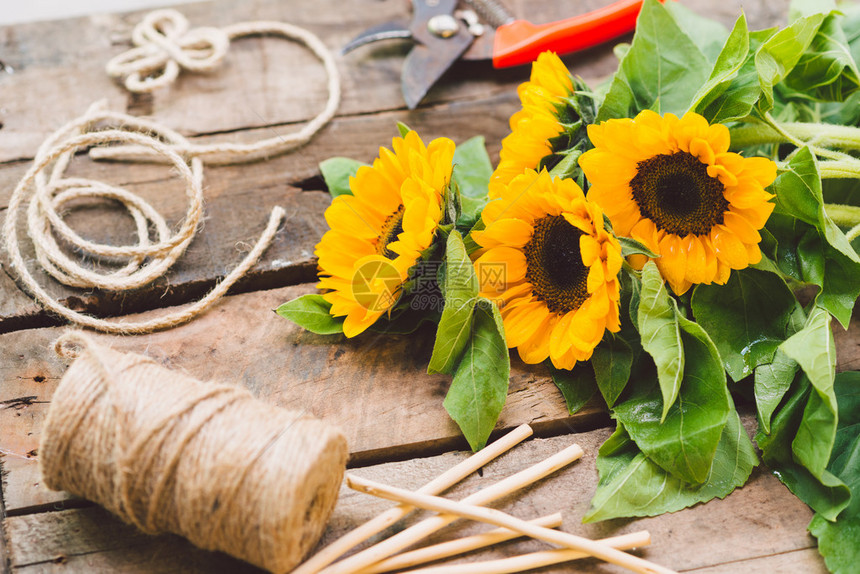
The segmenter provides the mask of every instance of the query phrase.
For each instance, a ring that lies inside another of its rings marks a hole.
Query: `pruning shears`
[[[585,14],[546,24],[536,25],[524,20],[516,20],[498,0],[464,0],[467,9],[458,9],[458,0],[412,0],[413,14],[411,23],[388,22],[368,29],[346,45],[341,52],[346,53],[366,44],[389,39],[411,39],[415,44],[404,61],[401,81],[404,98],[409,108],[414,109],[432,86],[456,60],[492,60],[494,67],[503,68],[532,62],[542,51],[550,50],[563,54],[587,49],[633,31],[643,0],[619,0],[607,6]]]

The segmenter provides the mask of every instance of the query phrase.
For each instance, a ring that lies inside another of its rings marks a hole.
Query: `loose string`
[[[132,40],[136,47],[110,60],[105,69],[111,77],[124,78],[124,85],[129,91],[137,93],[148,92],[171,84],[178,76],[181,69],[197,72],[210,72],[221,64],[232,40],[255,35],[278,35],[305,45],[323,63],[327,76],[328,98],[324,109],[298,131],[265,139],[249,144],[225,143],[199,144],[186,141],[172,144],[176,152],[186,158],[197,157],[210,166],[251,162],[281,154],[306,144],[323,127],[333,118],[340,104],[341,94],[340,78],[333,54],[318,37],[306,29],[286,23],[271,21],[255,21],[232,24],[223,28],[190,28],[187,19],[180,13],[171,9],[152,11],[133,29]],[[93,159],[164,163],[166,158],[149,147],[136,144],[92,149],[90,155]]]
[[[286,212],[280,207],[274,208],[262,236],[240,264],[199,301],[161,317],[137,322],[111,321],[90,316],[70,309],[38,284],[24,262],[18,239],[18,215],[23,204],[31,197],[27,210],[27,231],[33,243],[38,263],[56,280],[68,286],[122,291],[144,286],[162,275],[182,256],[195,235],[202,216],[203,200],[202,190],[203,164],[234,164],[260,160],[289,151],[307,143],[335,114],[341,98],[340,79],[333,55],[318,37],[303,28],[284,23],[267,21],[237,23],[223,28],[190,28],[187,19],[177,11],[168,9],[150,12],[133,30],[132,39],[136,47],[110,60],[105,68],[112,77],[123,78],[125,87],[132,92],[147,92],[173,83],[182,69],[197,72],[211,72],[222,62],[233,39],[254,35],[275,34],[305,44],[323,63],[327,74],[329,96],[324,110],[296,133],[269,138],[250,144],[194,144],[177,132],[153,121],[105,110],[102,102],[93,105],[88,112],[59,129],[40,146],[32,166],[13,192],[3,230],[5,245],[20,282],[45,308],[76,324],[101,331],[122,334],[141,334],[176,326],[199,315],[224,295],[259,259],[270,244]],[[142,198],[119,187],[83,178],[63,177],[74,151],[87,146],[92,159],[164,163],[172,166],[185,185],[188,207],[180,228],[173,234],[162,216]],[[96,243],[80,236],[64,222],[59,212],[66,205],[81,198],[105,198],[121,203],[135,222],[137,245],[115,246]],[[69,258],[57,244],[57,236],[76,250],[98,258],[127,258],[125,266],[112,271],[97,271]],[[92,130],[99,123],[111,124],[113,129]],[[154,229],[154,243],[150,238],[150,228]]]
[[[47,273],[63,284],[75,287],[123,291],[140,287],[163,275],[184,253],[196,234],[203,212],[203,164],[199,158],[184,159],[174,149],[188,142],[180,134],[156,124],[121,113],[106,111],[101,102],[95,104],[82,116],[65,125],[47,139],[37,151],[33,164],[12,193],[3,228],[4,243],[9,254],[11,267],[26,290],[46,308],[71,322],[100,331],[121,334],[143,334],[176,326],[195,317],[213,304],[258,261],[273,239],[286,212],[280,206],[273,209],[266,228],[254,247],[236,267],[203,298],[192,304],[162,316],[138,322],[115,321],[93,317],[73,310],[48,293],[35,279],[24,261],[19,242],[19,217],[23,204],[29,199],[27,210],[27,232],[33,243],[37,260]],[[85,146],[102,145],[115,142],[125,142],[150,150],[168,163],[183,182],[188,205],[182,225],[172,234],[163,217],[144,199],[119,187],[84,178],[65,178],[64,174],[75,151]],[[97,243],[81,237],[64,222],[59,210],[72,201],[80,198],[105,198],[121,203],[134,220],[137,233],[137,245],[117,246]],[[56,237],[61,238],[74,249],[97,258],[128,258],[126,265],[114,271],[98,271],[68,257],[59,247]],[[109,129],[95,129],[100,123],[115,126]],[[150,225],[155,229],[155,243],[150,240]]]

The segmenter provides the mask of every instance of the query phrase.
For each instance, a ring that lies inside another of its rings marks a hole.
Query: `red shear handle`
[[[508,67],[533,62],[541,52],[549,50],[564,54],[592,47],[630,32],[635,28],[636,20],[641,8],[642,0],[620,0],[610,5],[579,16],[543,25],[535,25],[522,19],[496,28],[493,52],[493,63],[496,68]]]

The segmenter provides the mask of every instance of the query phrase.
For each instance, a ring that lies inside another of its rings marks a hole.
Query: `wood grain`
[[[50,291],[80,309],[102,315],[150,316],[199,296],[238,262],[263,227],[271,205],[285,205],[291,217],[264,258],[219,306],[196,321],[174,331],[136,338],[98,336],[117,348],[148,354],[163,364],[204,380],[235,381],[275,404],[307,410],[345,427],[357,473],[414,488],[464,457],[465,442],[441,405],[450,378],[425,374],[433,333],[427,329],[414,338],[366,335],[350,341],[307,334],[271,312],[280,302],[313,290],[313,248],[326,228],[322,214],[328,203],[317,165],[335,154],[370,162],[381,145],[389,145],[397,120],[416,128],[425,140],[445,135],[459,142],[482,133],[494,162],[518,102],[514,87],[528,77],[528,67],[499,71],[484,63],[457,63],[414,112],[404,109],[398,78],[408,45],[396,42],[338,56],[345,95],[337,117],[308,145],[294,153],[247,166],[206,169],[206,223],[186,255],[162,281],[124,296],[68,289],[44,277]],[[174,86],[150,96],[130,96],[104,74],[104,62],[130,46],[130,32],[142,12],[0,27],[0,55],[15,73],[0,72],[0,210],[4,215],[10,194],[44,137],[103,97],[111,108],[151,117],[199,141],[254,141],[295,130],[318,112],[325,98],[324,75],[317,61],[303,48],[273,37],[237,40],[221,71],[206,75],[183,74]],[[563,509],[569,531],[596,537],[648,527],[656,540],[643,556],[679,570],[718,574],[733,572],[825,572],[806,527],[812,513],[773,477],[759,468],[748,485],[725,499],[657,518],[585,526],[578,523],[596,486],[594,454],[608,432],[608,418],[595,402],[572,418],[543,369],[514,363],[509,395],[497,431],[530,421],[547,439],[529,441],[456,490],[464,495],[487,481],[525,467],[575,439],[588,449],[587,459],[500,506],[526,518]],[[255,569],[222,555],[199,551],[175,536],[147,537],[119,523],[100,508],[40,486],[37,450],[42,418],[65,367],[53,355],[52,342],[64,329],[17,288],[5,267],[0,278],[0,338],[0,462],[5,475],[0,511],[11,515],[5,523],[15,572],[251,572]],[[409,3],[402,0],[252,0],[240,3],[222,0],[179,7],[194,26],[273,18],[308,27],[334,50],[372,24],[408,16]],[[69,173],[124,185],[148,198],[175,225],[184,213],[182,191],[162,166],[94,163],[79,155]],[[82,203],[69,217],[75,227],[96,240],[129,241],[131,223],[114,205]],[[547,0],[507,0],[513,13],[539,24],[607,4],[612,0],[585,0],[576,3]],[[330,540],[389,504],[344,491],[325,537]],[[564,58],[572,71],[595,85],[618,65],[609,45]],[[742,2],[752,29],[785,22],[788,0]],[[860,368],[860,324],[855,316],[847,333],[834,326],[840,369]],[[742,1],[683,0],[686,6],[730,26],[740,11]],[[528,542],[507,545],[480,556],[488,559],[537,548]],[[576,571],[605,573],[617,570],[583,561]],[[0,564],[4,563],[3,536],[0,532]],[[446,534],[474,532],[471,525]],[[567,572],[567,566],[543,571]]]
[[[175,330],[139,337],[95,336],[100,340],[124,351],[144,353],[170,368],[181,370],[199,379],[240,383],[260,398],[285,407],[303,409],[345,428],[354,465],[424,456],[466,446],[460,432],[441,405],[450,383],[449,376],[425,374],[434,335],[433,329],[424,329],[411,336],[366,333],[353,339],[319,336],[305,331],[272,312],[280,303],[315,289],[307,284],[227,297],[209,313]],[[0,449],[7,454],[3,464],[7,474],[6,503],[9,511],[17,513],[48,507],[68,497],[41,488],[37,471],[37,453],[41,424],[51,397],[66,367],[52,351],[52,344],[65,328],[44,328],[0,335],[0,401],[8,401],[0,411]],[[524,423],[534,424],[540,433],[551,434],[594,428],[607,422],[606,414],[595,401],[570,418],[561,396],[542,366],[527,366],[514,359],[507,402],[496,427],[500,430]],[[848,332],[835,327],[839,371],[856,362],[860,356],[860,321],[855,317]],[[130,317],[149,318],[164,311],[157,310]]]
[[[495,159],[510,116],[518,107],[514,87],[528,76],[527,66],[501,72],[479,63],[457,64],[430,95],[423,110],[406,111],[400,99],[399,74],[405,47],[397,42],[340,57],[345,94],[339,117],[309,145],[294,153],[252,166],[236,166],[206,170],[207,224],[184,258],[160,281],[125,295],[69,289],[45,276],[46,289],[75,309],[108,317],[183,303],[197,298],[242,257],[234,245],[252,241],[264,224],[266,211],[278,202],[295,216],[265,257],[233,292],[270,288],[311,280],[313,271],[312,249],[326,227],[321,217],[325,199],[297,196],[287,185],[320,190],[318,161],[338,154],[371,162],[379,146],[389,144],[397,120],[411,125],[427,139],[445,135],[460,141],[482,133]],[[48,134],[83,111],[94,100],[107,97],[111,107],[149,116],[201,141],[252,141],[297,129],[297,124],[314,116],[324,96],[323,70],[310,54],[290,43],[268,38],[237,40],[223,70],[207,75],[186,74],[173,86],[149,96],[130,96],[105,76],[102,63],[128,46],[131,29],[142,13],[107,15],[0,28],[0,52],[14,73],[0,73],[4,99],[0,116],[0,212],[7,203],[9,194],[30,164],[25,161]],[[377,21],[407,17],[408,3],[397,0],[295,0],[288,5],[274,0],[259,0],[238,5],[225,1],[182,7],[192,24],[222,25],[247,18],[285,20],[311,28],[330,46],[340,46],[357,33]],[[163,166],[96,164],[80,157],[69,173],[124,185],[150,200],[174,224],[183,214],[182,194]],[[57,320],[45,313],[6,276],[0,274],[0,333],[57,324]],[[130,239],[130,221],[117,206],[103,202],[79,206],[70,221],[92,239],[126,242]],[[593,82],[609,75],[617,64],[608,45],[565,58],[572,71]],[[512,11],[539,23],[607,4],[609,0],[589,0],[572,6],[548,1],[512,4]],[[766,26],[783,17],[782,2],[746,8],[751,25]],[[717,7],[701,0],[687,4],[730,25],[740,3],[728,2]],[[44,95],[39,106],[32,106],[33,93]]]
[[[743,564],[743,572],[770,573],[772,565],[784,563],[784,556],[814,547],[814,541],[804,530],[812,512],[768,473],[756,469],[748,485],[722,500],[696,506],[684,512],[634,520],[617,520],[585,525],[579,522],[596,487],[595,451],[610,432],[605,429],[525,442],[455,488],[450,493],[457,499],[549,456],[575,441],[586,450],[586,457],[527,490],[503,499],[496,507],[525,519],[561,511],[565,517],[563,530],[594,538],[644,529],[651,531],[653,545],[639,552],[648,559],[681,571],[716,567],[715,572],[729,572],[732,565]],[[222,572],[245,571],[243,565],[228,558],[199,551],[173,536],[149,538],[120,523],[97,507],[9,518],[8,522],[15,569],[21,572],[72,572],[81,571],[166,572],[171,568],[185,572]],[[414,489],[462,459],[467,453],[451,452],[439,456],[373,466],[352,471],[366,477],[407,488]],[[322,543],[331,540],[392,504],[343,488]],[[546,547],[533,541],[518,541],[466,557],[465,561],[492,559]],[[482,527],[468,522],[441,532],[431,540],[438,541],[481,531]],[[610,573],[622,570],[588,561],[577,562],[577,572]],[[811,572],[821,572],[821,559],[814,554],[806,553],[801,556]],[[541,572],[570,572],[569,566],[561,565]]]
[[[243,258],[245,245],[253,243],[265,225],[271,206],[283,205],[290,217],[262,259],[232,292],[271,288],[313,280],[315,273],[314,248],[327,227],[322,215],[330,200],[326,192],[301,190],[297,184],[316,189],[323,187],[316,165],[325,158],[344,154],[370,163],[381,145],[390,146],[397,121],[411,121],[404,112],[383,114],[338,120],[312,145],[298,153],[281,156],[263,164],[208,168],[205,177],[205,223],[186,253],[163,278],[146,287],[122,294],[66,288],[37,269],[36,276],[53,296],[61,298],[77,310],[109,316],[179,304],[198,298]],[[120,185],[141,195],[159,210],[171,224],[178,224],[186,209],[182,188],[163,166],[103,164],[79,156],[68,173]],[[507,121],[518,105],[515,96],[507,93],[482,102],[450,103],[433,109],[411,124],[428,141],[453,129],[466,135],[459,142],[475,135],[474,118],[479,113],[483,119],[480,130],[490,143],[490,152],[497,155],[502,137],[507,133]],[[118,244],[133,242],[133,225],[125,211],[110,201],[82,202],[66,221],[93,240]],[[58,324],[18,288],[8,273],[0,275],[0,332]],[[0,167],[0,191],[0,208],[5,208],[12,188],[27,166],[20,162]],[[33,261],[32,245],[24,239],[24,258]],[[250,138],[269,137],[264,130],[255,130]],[[0,255],[0,262],[8,261],[5,252]],[[489,105],[491,113],[483,113]]]
[[[425,374],[434,332],[425,329],[413,337],[367,333],[352,340],[309,334],[271,311],[282,302],[313,290],[312,284],[228,297],[213,310],[193,322],[173,330],[142,337],[96,336],[118,349],[144,353],[172,369],[182,370],[199,379],[240,383],[261,398],[281,406],[306,410],[344,428],[349,442],[353,464],[365,464],[382,459],[407,458],[419,453],[436,453],[465,445],[458,428],[441,406],[451,377]],[[64,498],[41,488],[35,469],[41,424],[52,393],[66,368],[52,351],[52,343],[65,329],[49,328],[0,335],[0,401],[36,397],[0,411],[1,447],[7,454],[8,485],[6,490],[8,509],[17,512],[32,506],[42,507]],[[572,428],[591,428],[608,420],[595,402],[570,418],[561,396],[542,367],[530,367],[514,361],[508,398],[497,428],[509,428],[525,422],[535,423],[542,432],[560,432]]]

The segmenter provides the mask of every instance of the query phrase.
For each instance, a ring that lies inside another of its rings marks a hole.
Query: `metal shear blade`
[[[515,20],[498,0],[464,0],[473,10],[457,11],[457,0],[412,0],[413,18],[408,26],[394,22],[382,24],[366,31],[346,45],[344,53],[373,42],[388,39],[411,39],[415,44],[404,62],[401,86],[408,108],[414,109],[431,87],[457,59],[492,59],[495,67],[499,68],[523,64],[533,61],[544,50],[567,53],[592,47],[632,31],[643,0],[618,0],[602,8],[557,22],[535,25],[523,20]],[[478,13],[489,25],[485,26],[478,23]]]
[[[413,19],[408,27],[398,22],[389,22],[370,28],[352,40],[342,49],[342,53],[347,53],[359,47],[378,41],[392,39],[411,39],[415,44],[405,59],[401,79],[401,86],[404,98],[409,108],[414,110],[432,86],[469,48],[475,41],[474,29],[470,29],[469,25],[454,16],[458,0],[412,0],[413,12]]]

